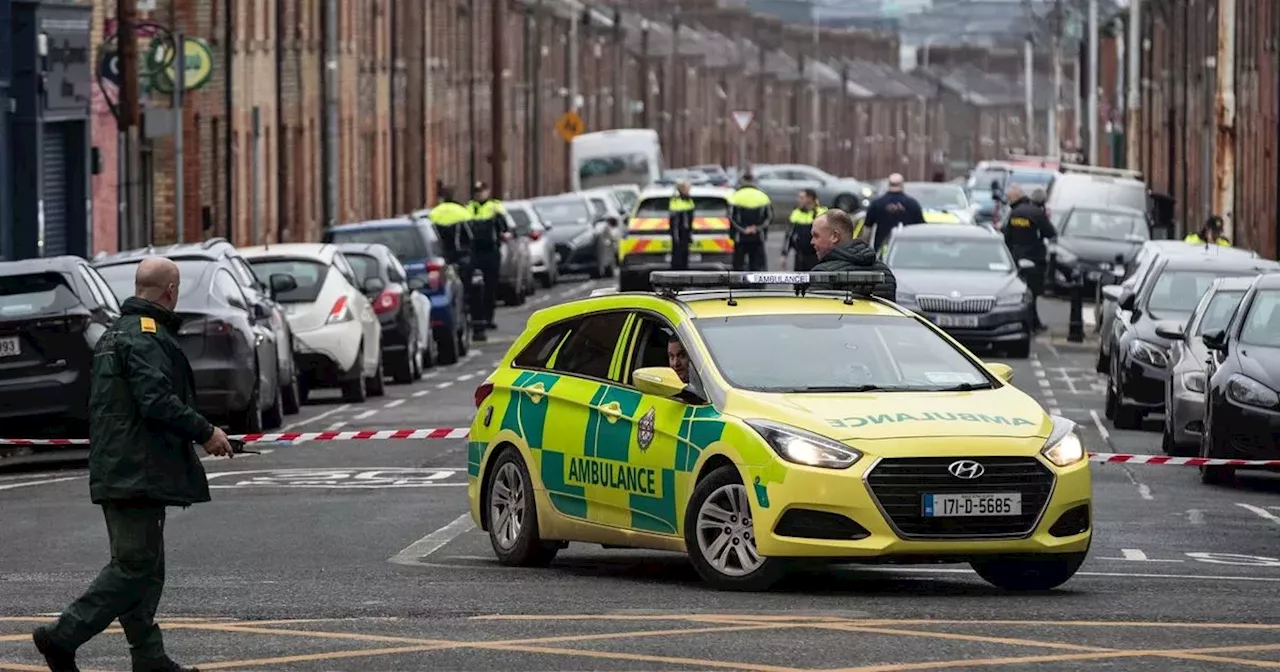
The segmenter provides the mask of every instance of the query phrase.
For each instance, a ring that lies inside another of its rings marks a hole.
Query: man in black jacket
[[[810,272],[835,272],[878,271],[884,274],[884,281],[873,290],[873,295],[891,301],[896,301],[896,279],[890,269],[876,258],[874,251],[864,242],[853,237],[854,223],[848,213],[838,209],[830,209],[814,221],[811,234],[813,246],[820,260]],[[828,283],[814,282],[809,289],[831,289]]]
[[[1056,239],[1057,233],[1045,210],[1027,197],[1019,185],[1014,184],[1008,189],[1007,194],[1010,210],[1009,218],[1003,232],[1006,244],[1016,260],[1027,259],[1034,263],[1035,267],[1021,274],[1033,296],[1033,328],[1040,332],[1046,328],[1039,318],[1037,302],[1043,291],[1047,251],[1046,240]]]
[[[904,193],[904,175],[894,173],[888,179],[887,192],[872,202],[868,208],[865,218],[864,227],[874,226],[873,251],[880,251],[886,244],[894,228],[925,223],[923,209],[917,200]]]
[[[208,480],[192,444],[201,444],[209,455],[230,456],[234,453],[226,435],[194,409],[195,392],[191,367],[175,337],[182,321],[175,313],[180,281],[179,268],[169,259],[151,256],[139,264],[135,281],[135,296],[123,302],[122,315],[98,341],[91,370],[90,419],[90,493],[93,502],[103,507],[112,557],[82,597],[71,604],[52,625],[36,628],[32,639],[53,672],[76,672],[75,651],[118,618],[130,647],[134,672],[193,672],[172,661],[165,652],[162,635],[154,619],[164,583],[164,527],[166,508],[210,501]]]

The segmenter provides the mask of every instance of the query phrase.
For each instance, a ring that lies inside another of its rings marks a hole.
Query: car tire
[[[1026,359],[1030,357],[1031,351],[1031,341],[1028,337],[1028,339],[1016,342],[1013,346],[1008,349],[1008,353],[1011,358],[1018,359]]]
[[[270,407],[263,412],[263,428],[269,430],[280,428],[284,423],[284,408],[283,391],[278,383],[276,386],[275,397],[271,407]]]
[[[482,502],[487,512],[489,537],[496,557],[502,565],[524,567],[546,567],[554,558],[561,546],[541,540],[539,532],[537,506],[533,484],[529,471],[518,450],[506,447],[496,458],[485,479]]]
[[[235,414],[230,424],[233,433],[240,434],[255,434],[262,433],[264,429],[263,411],[260,407],[259,391],[255,390],[251,396],[245,409]]]
[[[392,376],[394,381],[398,384],[408,384],[414,382],[417,368],[418,355],[416,342],[411,337],[404,353],[403,357],[397,357],[393,365]]]
[[[1046,554],[1035,556],[1011,558],[998,558],[975,560],[970,563],[973,570],[982,578],[992,585],[1006,590],[1019,591],[1045,591],[1054,589],[1067,582],[1079,569],[1087,557],[1087,551],[1078,553]]]
[[[357,352],[356,359],[357,370],[353,379],[342,383],[342,394],[344,402],[351,403],[363,403],[368,397],[368,391],[366,383],[366,379],[363,374],[363,354],[362,348]]]
[[[385,373],[383,357],[380,353],[374,374],[368,378],[367,384],[368,396],[373,397],[380,397],[385,395]]]
[[[300,412],[303,399],[300,388],[300,382],[295,371],[291,377],[288,385],[283,388],[282,393],[283,408],[286,415],[294,415]]]
[[[785,568],[781,560],[760,556],[755,549],[755,530],[752,522],[749,494],[736,468],[730,464],[714,470],[696,485],[685,511],[684,534],[687,552],[695,569],[704,581],[717,590],[752,592],[767,590],[781,578]],[[710,525],[723,522],[724,528]],[[730,520],[721,520],[727,512]],[[736,562],[730,563],[730,552]],[[703,534],[704,530],[714,536]]]
[[[855,212],[857,208],[855,199],[850,195],[846,194],[842,194],[835,199],[834,204],[835,208],[851,214]]]
[[[555,284],[555,280],[550,271],[544,273],[538,274],[538,280],[542,287],[547,289],[552,288]]]
[[[1095,365],[1095,369],[1097,373],[1104,374],[1108,373],[1107,359],[1100,346]]]

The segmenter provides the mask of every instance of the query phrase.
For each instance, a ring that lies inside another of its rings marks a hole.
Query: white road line
[[[364,420],[374,415],[378,412],[378,409],[371,409],[355,416],[354,416],[353,420]]]
[[[457,377],[456,380],[459,382],[464,382],[471,379],[475,377],[475,374],[464,374]]]
[[[405,399],[396,399],[385,404],[384,408],[388,409],[397,407],[405,403]]]
[[[453,385],[453,381],[445,381],[437,384],[437,389],[444,389],[452,385]]]
[[[422,377],[425,381],[439,376],[440,374],[439,370],[425,373]]]
[[[1082,310],[1082,314],[1083,322],[1086,327],[1093,327],[1097,325],[1096,317],[1092,310]]]
[[[340,421],[332,424],[326,429],[331,430],[329,431],[337,430],[346,425],[348,423],[345,421]]]
[[[1193,509],[1186,511],[1188,522],[1193,525],[1204,525],[1205,521],[1204,510]]]
[[[388,561],[397,564],[414,564],[421,559],[434,553],[461,535],[475,528],[470,514],[466,513],[460,516],[452,522],[411,544],[392,557]]]
[[[1046,340],[1042,344],[1053,354],[1055,358],[1062,357],[1060,353],[1052,343]]]
[[[1110,435],[1096,410],[1091,409],[1089,413],[1096,427],[1104,441],[1110,442]]]
[[[415,398],[419,398],[428,395],[430,392],[430,390],[421,390],[414,392],[412,396]]]
[[[286,432],[302,425],[317,421],[324,418],[339,412],[346,410],[350,408],[350,404],[343,404],[324,412],[308,418],[298,420],[290,424],[281,427],[279,431]]]
[[[1117,558],[1104,557],[1098,559],[1107,560],[1138,561],[1141,562],[1163,562],[1180,563],[1184,561],[1177,559],[1151,559],[1140,549],[1127,549],[1120,549],[1123,557]]]
[[[1140,573],[1106,572],[1080,571],[1075,574],[1076,577],[1137,578],[1186,580],[1223,581],[1234,581],[1280,583],[1280,577],[1269,577],[1230,575],[1195,575]],[[859,571],[886,573],[898,573],[965,574],[973,575],[972,570],[966,569],[906,567],[897,567],[890,569],[886,569],[867,567]]]
[[[0,485],[0,491],[20,488],[61,482],[86,478],[86,476],[70,476],[66,477],[57,478]]]
[[[1238,506],[1254,513],[1260,517],[1280,525],[1280,518],[1266,509],[1249,504],[1243,503],[1237,503]]]

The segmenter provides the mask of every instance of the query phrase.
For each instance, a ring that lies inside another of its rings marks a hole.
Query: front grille
[[[890,523],[902,538],[1023,537],[1032,532],[1050,498],[1054,484],[1054,474],[1035,458],[1006,457],[954,458],[884,458],[867,473],[866,480],[872,495]],[[1012,491],[1021,493],[1022,515],[983,517],[923,517],[924,494],[996,493]],[[981,464],[985,471],[978,479],[960,480],[948,471],[948,466],[959,459],[971,459]]]
[[[955,298],[936,296],[917,296],[917,304],[922,311],[934,313],[987,313],[994,309],[996,302],[995,297],[967,297]]]

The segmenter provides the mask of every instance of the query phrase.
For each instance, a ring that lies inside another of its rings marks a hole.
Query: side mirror
[[[408,279],[407,286],[414,291],[419,291],[427,286],[427,281],[425,277],[421,276],[415,276]]]
[[[680,378],[673,368],[666,367],[649,367],[638,369],[633,372],[633,381],[635,385],[642,393],[669,398],[674,397],[684,392],[687,386]]]
[[[363,284],[363,289],[368,293],[375,293],[380,292],[387,286],[382,279],[375,276],[366,279]]]
[[[279,294],[297,289],[298,285],[295,277],[289,274],[280,273],[270,274],[269,280],[270,286],[270,290],[273,294]]]
[[[1123,289],[1118,298],[1118,303],[1121,309],[1127,311],[1133,311],[1136,306],[1136,294],[1131,290],[1127,289]]]
[[[1183,325],[1179,323],[1171,321],[1160,321],[1155,324],[1155,331],[1156,335],[1167,340],[1176,341],[1183,339],[1185,334]]]
[[[1019,269],[1026,270],[1032,270],[1036,268],[1035,262],[1029,259],[1023,258],[1018,260],[1017,264]]]
[[[992,363],[985,363],[987,370],[998,378],[1006,383],[1011,383],[1014,375],[1014,369],[1009,365],[1002,363],[990,362]]]
[[[1206,347],[1213,351],[1225,351],[1227,343],[1226,330],[1221,329],[1207,333],[1202,336],[1202,340]]]
[[[1102,296],[1108,300],[1114,302],[1119,303],[1122,289],[1119,285],[1105,285],[1099,289]]]
[[[266,305],[257,303],[252,304],[250,311],[255,320],[262,320],[270,318],[271,312]]]

